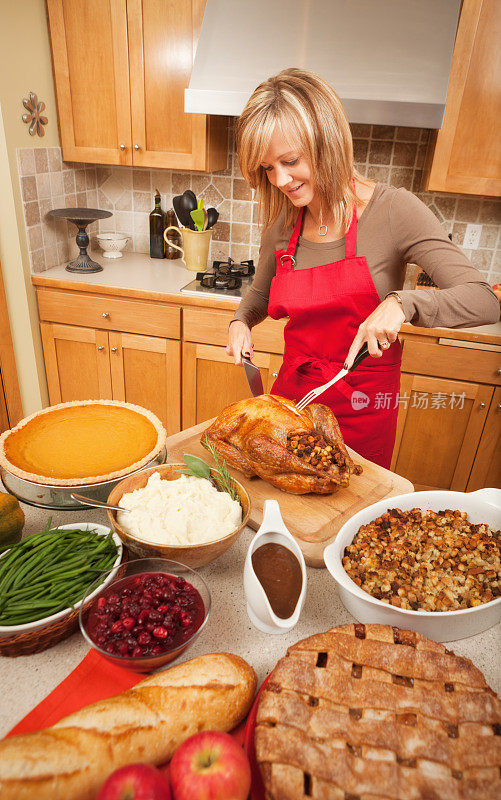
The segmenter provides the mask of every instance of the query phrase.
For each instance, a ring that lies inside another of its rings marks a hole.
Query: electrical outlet
[[[479,245],[482,229],[482,225],[471,224],[466,225],[466,231],[464,236],[463,245],[463,249],[477,249]]]

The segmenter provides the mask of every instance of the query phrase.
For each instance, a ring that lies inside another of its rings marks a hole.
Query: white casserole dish
[[[324,559],[327,569],[337,582],[341,599],[348,611],[360,622],[387,624],[415,631],[438,642],[458,640],[477,634],[491,627],[501,620],[501,597],[479,606],[462,610],[442,612],[433,612],[406,610],[391,606],[373,597],[358,587],[345,571],[342,564],[345,547],[351,543],[360,527],[375,519],[390,508],[398,508],[405,511],[415,508],[437,511],[447,509],[467,511],[469,521],[474,524],[485,523],[495,529],[501,528],[501,489],[488,488],[469,493],[446,491],[424,491],[405,494],[380,501],[362,510],[349,519],[339,531],[334,542],[324,550]]]

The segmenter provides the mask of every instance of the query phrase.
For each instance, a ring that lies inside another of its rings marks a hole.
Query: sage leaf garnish
[[[203,478],[210,480],[210,466],[200,458],[189,454],[184,454],[183,458],[187,468],[184,470],[179,470],[184,474],[191,475],[199,478]]]
[[[221,490],[227,492],[233,500],[240,502],[240,499],[236,488],[236,484],[229,472],[226,462],[220,458],[213,444],[208,439],[206,435],[201,444],[208,450],[212,457],[218,474],[214,477]]]
[[[209,442],[207,438],[204,438],[203,445],[209,452],[214,460],[215,466],[214,470],[215,474],[211,476],[211,469],[208,464],[199,457],[189,454],[184,454],[183,458],[186,465],[186,469],[178,470],[183,474],[209,480],[221,491],[228,493],[232,499],[240,502],[235,482],[229,472],[226,463],[220,459],[213,445]]]

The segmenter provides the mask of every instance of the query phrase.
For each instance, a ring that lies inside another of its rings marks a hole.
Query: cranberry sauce
[[[198,590],[183,578],[165,573],[143,573],[122,579],[108,587],[91,607],[87,620],[86,629],[93,642],[109,654],[127,657],[143,657],[160,655],[184,644],[201,626],[205,617],[204,603]]]

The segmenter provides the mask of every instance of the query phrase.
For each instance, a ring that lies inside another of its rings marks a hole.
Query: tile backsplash
[[[75,227],[64,221],[56,221],[46,214],[51,208],[84,206],[110,210],[114,216],[88,226],[89,235],[106,231],[124,232],[132,237],[125,250],[149,253],[149,212],[153,209],[155,189],[162,194],[162,207],[165,211],[172,207],[172,197],[190,188],[203,199],[205,207],[215,206],[221,215],[213,231],[210,260],[231,257],[236,261],[252,257],[257,263],[260,235],[257,219],[257,203],[240,173],[234,146],[234,131],[230,126],[228,168],[212,174],[196,172],[105,166],[63,162],[60,148],[21,148],[17,150],[19,174],[32,272],[40,272],[76,256]],[[376,181],[411,190],[429,206],[456,244],[460,246],[490,284],[501,282],[501,199],[421,191],[422,170],[430,132],[426,129],[352,124],[356,168],[364,175]],[[463,247],[468,223],[480,226],[478,246],[474,250]]]

